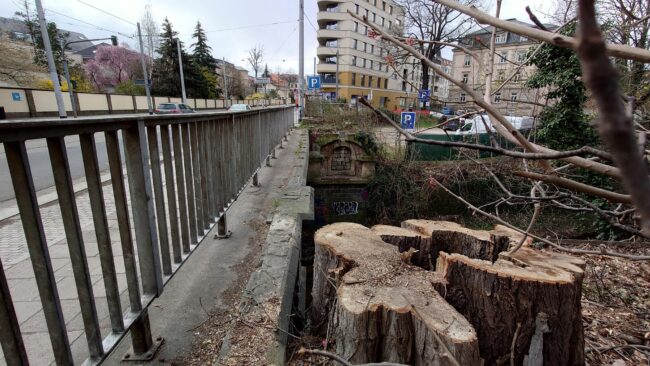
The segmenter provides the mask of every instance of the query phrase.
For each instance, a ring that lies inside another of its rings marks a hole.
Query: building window
[[[361,81],[360,85],[363,86],[365,85],[365,75],[361,75],[361,80],[359,81]]]
[[[327,13],[328,12],[339,12],[339,9],[338,5],[331,5],[326,8]]]
[[[471,56],[469,55],[465,55],[464,62],[464,66],[470,66],[471,64]]]
[[[520,82],[521,80],[521,76],[520,72],[516,72],[514,76],[513,77],[513,82]]]
[[[518,51],[517,54],[517,62],[524,62],[526,59],[526,51]]]
[[[356,73],[352,73],[351,80],[351,85],[354,86],[356,85]]]
[[[384,89],[388,89],[388,79],[384,79]]]
[[[370,53],[373,54],[374,54],[374,45],[371,44],[370,47]]]
[[[504,81],[505,79],[505,70],[498,70],[497,73],[497,80],[500,81]]]
[[[392,16],[393,12],[393,6],[391,5],[389,5],[389,14],[391,14]]]
[[[367,9],[365,9],[365,17],[368,18],[369,14],[369,10]]]
[[[373,12],[372,15],[372,22],[375,22],[376,24],[376,13]]]
[[[516,102],[518,97],[518,93],[516,92],[512,92],[511,94],[510,101],[512,102]]]
[[[337,48],[338,47],[338,43],[336,39],[334,40],[330,40],[326,41],[325,47]]]
[[[498,63],[502,64],[507,62],[508,52],[506,51],[501,52],[497,53],[498,57],[497,62]]]
[[[388,25],[388,29],[392,29],[392,21],[389,21]]]
[[[376,8],[377,4],[377,0],[374,0],[373,3],[373,4]]]
[[[381,17],[381,21],[380,23],[382,27],[385,25],[385,21],[384,17]]]
[[[372,87],[372,76],[368,76],[368,87]]]
[[[358,41],[355,39],[353,39],[353,49],[357,49],[357,45]]]
[[[366,66],[366,59],[361,59],[363,60],[362,64],[365,69]]]
[[[528,38],[524,36],[520,36],[519,39],[520,42],[527,42],[528,40]]]
[[[502,44],[506,43],[507,37],[507,33],[501,33],[496,36],[495,41],[496,44]]]
[[[372,69],[373,67],[373,60],[369,60],[369,68]]]
[[[338,23],[336,22],[330,22],[332,23],[327,23],[326,28],[326,29],[331,30],[337,30],[338,28]]]
[[[494,102],[495,104],[499,104],[501,101],[501,93],[499,92],[494,95]]]
[[[352,63],[351,61],[352,66],[357,66],[357,58],[356,56],[352,56]]]
[[[439,90],[439,86],[434,86],[434,93],[437,93]]]
[[[460,93],[459,101],[462,102],[466,102],[466,94],[464,93]]]
[[[386,2],[384,1],[382,1],[382,10],[385,11],[386,11]]]
[[[354,32],[358,32],[358,22],[354,22]]]
[[[464,75],[463,73],[462,79],[462,83],[467,84],[468,82],[468,75],[470,74],[465,73]]]
[[[359,5],[357,4],[355,4],[355,12],[358,16],[359,12]]]

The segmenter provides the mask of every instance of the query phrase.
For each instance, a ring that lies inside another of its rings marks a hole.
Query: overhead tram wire
[[[109,32],[132,39],[135,38],[131,35],[128,35],[117,31],[102,27],[97,25],[65,14],[55,11],[51,9],[43,9],[47,12],[53,13],[57,15],[65,17],[84,24],[91,26],[96,29]]]
[[[297,27],[294,27],[294,28],[285,39],[278,48],[273,52],[269,58],[270,59],[271,59],[284,47],[287,42],[295,32],[297,29]]]
[[[91,4],[89,4],[82,0],[77,0],[78,2],[90,7],[101,12],[120,20],[121,20],[133,26],[136,26],[136,23],[134,23],[121,17],[104,10],[97,7]]]
[[[317,27],[315,27],[308,15],[303,10],[303,13],[305,17],[308,21],[308,22],[312,27],[315,31],[318,31]]]
[[[253,28],[267,26],[275,25],[293,23],[298,21],[296,20],[291,20],[289,21],[283,21],[270,23],[251,25],[242,26],[238,27],[227,28],[212,30],[208,30],[204,32],[208,33],[219,32],[226,31],[237,30],[249,28]]]

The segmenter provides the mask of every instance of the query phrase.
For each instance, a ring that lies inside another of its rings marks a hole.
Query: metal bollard
[[[266,158],[265,163],[266,167],[271,167],[270,159],[270,155],[269,154]]]
[[[225,239],[229,238],[232,234],[232,232],[227,229],[227,227],[226,214],[224,213],[219,219],[217,223],[217,233],[214,238],[217,239]]]
[[[259,186],[258,172],[254,172],[256,173],[253,176],[253,180],[252,182],[253,186]]]
[[[273,159],[277,159],[276,154],[276,149],[274,148],[272,149],[271,158]]]

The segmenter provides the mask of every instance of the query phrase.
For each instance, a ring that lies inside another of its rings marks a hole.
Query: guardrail
[[[41,217],[25,142],[32,139],[46,139],[80,306],[88,349],[86,364],[99,364],[127,332],[131,332],[133,352],[124,357],[142,361],[151,359],[163,339],[152,339],[147,308],[214,225],[218,226],[219,235],[227,235],[225,213],[251,179],[256,181],[258,169],[274,152],[293,123],[294,112],[292,107],[271,107],[247,112],[225,113],[205,113],[177,116],[144,116],[136,118],[80,118],[73,120],[20,121],[0,124],[0,140],[4,145],[25,236],[56,364],[72,365],[73,358]],[[73,187],[64,137],[73,135],[79,137],[110,320],[111,332],[102,339],[97,314],[97,309]],[[115,206],[129,301],[126,313],[121,306],[112,243],[118,241],[110,236],[102,184],[99,172],[95,139],[95,133],[104,133],[113,189],[112,202]],[[7,365],[28,365],[28,359],[6,277],[0,260],[0,340]],[[126,163],[126,178],[122,166],[123,158]]]

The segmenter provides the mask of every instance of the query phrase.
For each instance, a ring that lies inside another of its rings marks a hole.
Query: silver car
[[[185,104],[181,103],[160,103],[154,111],[155,114],[172,114],[191,113],[196,112],[191,108]]]
[[[228,111],[248,111],[252,110],[250,106],[247,104],[234,104],[228,108]]]

